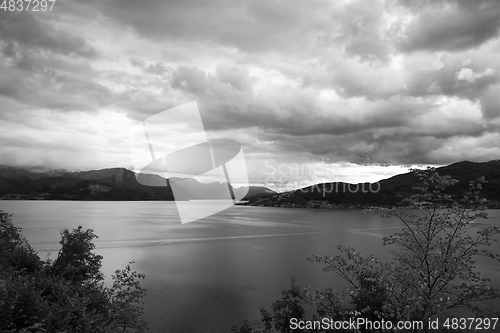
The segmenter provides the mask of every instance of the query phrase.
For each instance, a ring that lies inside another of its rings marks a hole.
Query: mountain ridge
[[[173,201],[174,197],[171,188],[163,186],[167,179],[156,175],[142,175],[148,178],[146,183],[161,185],[157,186],[146,186],[139,183],[134,172],[123,168],[110,168],[86,171],[53,170],[42,172],[32,172],[24,169],[0,165],[0,199],[73,200],[160,200]],[[279,207],[323,207],[327,208],[344,207],[393,206],[402,205],[403,200],[412,194],[412,188],[418,184],[416,177],[410,172],[390,177],[375,183],[362,183],[354,184],[339,182],[317,184],[284,193],[277,193],[267,188],[250,186],[244,200],[249,200],[248,205]],[[490,208],[500,208],[500,159],[481,163],[466,161],[461,161],[435,169],[442,175],[448,175],[460,181],[450,193],[455,198],[466,192],[470,180],[484,176],[488,182],[483,187],[483,195],[488,200]],[[184,185],[182,196],[194,199],[223,198],[228,183],[216,183],[204,184],[190,178]],[[235,194],[243,189],[232,187]],[[172,181],[179,181],[179,178],[171,178]]]
[[[408,173],[399,174],[375,183],[362,183],[354,184],[339,182],[316,184],[292,191],[275,194],[262,198],[252,198],[247,205],[257,206],[286,207],[332,208],[383,206],[399,206],[406,205],[403,200],[414,194],[413,187],[419,185],[418,179],[409,171]],[[466,161],[461,161],[435,169],[441,175],[448,175],[460,182],[455,187],[447,191],[453,198],[457,198],[465,193],[468,189],[469,181],[479,177],[484,176],[487,181],[483,186],[483,195],[488,201],[488,208],[500,208],[500,159],[481,163]]]
[[[156,183],[156,186],[145,186],[138,182],[136,172],[123,168],[110,168],[86,171],[52,170],[41,172],[34,172],[24,169],[0,165],[0,200],[102,200],[106,201],[135,200],[158,200],[173,201],[174,197],[171,187],[161,185],[166,183],[166,179],[157,175],[140,175],[145,178],[147,184]],[[179,196],[192,199],[221,199],[227,196],[227,183],[201,183],[194,179],[187,178],[183,179],[175,178],[176,181],[187,180],[186,184],[189,188],[179,190],[184,192]],[[234,192],[245,200],[253,196],[259,196],[276,193],[268,188],[251,186],[238,188],[231,186]],[[248,192],[244,197],[244,192],[248,187]]]

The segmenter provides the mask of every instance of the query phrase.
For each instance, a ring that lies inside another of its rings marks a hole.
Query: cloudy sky
[[[0,10],[0,164],[39,170],[56,169],[86,170],[113,167],[132,168],[129,149],[129,132],[134,125],[158,112],[193,101],[197,102],[207,133],[211,138],[233,138],[243,145],[251,183],[264,183],[272,178],[286,182],[329,180],[373,181],[406,171],[409,165],[442,165],[464,160],[481,162],[500,158],[500,38],[500,0],[385,1],[269,0],[245,1],[214,0],[92,1],[57,0],[50,12],[12,12]]]

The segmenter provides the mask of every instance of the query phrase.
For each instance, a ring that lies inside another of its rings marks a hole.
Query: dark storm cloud
[[[343,44],[347,55],[352,56],[358,56],[363,60],[371,61],[376,60],[387,62],[390,51],[390,44],[385,40],[385,32],[383,27],[385,10],[383,1],[353,1],[346,5],[344,11],[337,13],[336,17],[341,23],[340,28],[336,34],[335,38],[339,44]]]
[[[4,69],[0,68],[0,95],[16,100],[32,107],[68,111],[94,111],[106,104],[110,99],[111,93],[107,88],[87,77],[45,68],[31,71],[17,68],[10,68]]]
[[[82,58],[84,62],[95,58],[97,54],[95,48],[88,44],[84,38],[64,29],[58,28],[51,19],[57,18],[54,13],[46,12],[38,14],[34,12],[12,12],[0,11],[0,95],[20,102],[31,107],[68,111],[79,110],[94,111],[106,104],[110,96],[110,91],[94,80],[95,71],[89,66],[78,62]],[[15,112],[15,110],[4,110],[4,112]],[[86,67],[85,71],[80,69]]]
[[[480,99],[483,116],[488,120],[494,119],[500,117],[500,84],[496,84],[488,87],[487,91],[482,95]],[[499,130],[499,128],[496,129]]]
[[[133,66],[142,70],[147,73],[152,74],[161,75],[159,76],[165,75],[168,73],[172,72],[172,68],[169,67],[162,63],[157,61],[153,63],[147,64],[143,60],[139,59],[132,59],[131,62],[132,66]]]
[[[275,133],[260,134],[260,139],[272,141],[279,151],[286,152],[292,156],[305,152],[309,154],[327,158],[333,161],[348,161],[356,163],[400,163],[404,161],[411,164],[416,163],[451,163],[454,158],[447,155],[451,152],[447,150],[441,151],[441,155],[429,153],[439,150],[449,142],[456,142],[455,138],[473,138],[481,143],[481,137],[489,133],[495,135],[496,131],[485,132],[481,125],[471,124],[463,124],[464,126],[457,124],[457,128],[443,129],[429,128],[430,119],[428,122],[415,123],[404,126],[383,127],[379,123],[377,128],[371,128],[364,130],[358,128],[336,134],[310,134],[303,136]],[[460,144],[453,144],[455,150],[460,151]],[[493,148],[496,143],[487,141],[488,145]],[[447,123],[446,127],[454,125]]]
[[[220,82],[225,83],[229,83],[233,87],[238,90],[243,91],[250,89],[252,85],[252,79],[247,68],[243,66],[233,65],[226,63],[219,63],[216,68],[216,72]]]
[[[126,0],[120,1],[92,2],[99,13],[107,16],[127,26],[131,26],[142,36],[159,41],[167,39],[219,44],[236,47],[242,50],[253,52],[258,50],[283,49],[296,49],[303,42],[307,42],[304,38],[302,32],[312,24],[316,24],[310,14],[312,8],[320,8],[328,2],[320,0],[309,3],[295,3],[292,7],[288,1],[267,1],[261,0],[248,2],[223,0],[209,1],[198,0],[194,1],[173,0],[165,1],[161,0],[143,1]]]
[[[0,40],[7,44],[4,47],[4,55],[14,55],[13,43],[17,44],[31,50],[40,50],[52,52],[56,54],[70,55],[74,54],[85,57],[92,57],[96,55],[96,50],[85,42],[83,38],[79,36],[75,36],[68,32],[57,29],[48,22],[43,21],[43,16],[28,12],[15,12],[0,11]]]
[[[500,2],[496,0],[472,1],[467,0],[455,1],[406,1],[400,2],[413,9],[416,15],[406,28],[405,37],[400,43],[401,50],[408,52],[421,50],[426,51],[437,51],[444,50],[453,51],[466,49],[479,46],[489,40],[498,37],[500,26]]]
[[[379,141],[395,138],[403,141],[411,137],[408,132],[415,136],[447,138],[459,135],[481,135],[483,129],[481,123],[475,123],[468,119],[462,119],[460,115],[470,111],[462,110],[460,106],[455,106],[455,115],[440,114],[439,106],[431,100],[425,102],[418,98],[412,99],[396,97],[383,100],[360,100],[347,105],[343,102],[320,105],[316,94],[294,89],[290,91],[286,89],[274,91],[272,97],[255,95],[251,90],[252,84],[245,90],[238,89],[236,84],[228,83],[224,75],[220,77],[220,70],[211,75],[195,67],[181,66],[174,71],[172,87],[186,93],[191,98],[200,102],[207,130],[217,130],[238,129],[248,127],[257,127],[268,133],[280,134],[301,137],[304,141],[306,136],[328,135],[335,136],[362,133],[369,133]],[[246,70],[242,69],[231,71],[233,82],[244,82],[248,85],[251,80]],[[320,152],[324,150],[320,145],[316,145],[316,150]],[[402,138],[401,133],[406,133]]]
[[[487,90],[489,85],[493,84],[499,80],[499,76],[491,69],[476,65],[475,66],[449,63],[447,63],[442,68],[434,70],[425,70],[417,71],[408,81],[408,92],[412,95],[416,96],[435,95],[455,96],[471,100],[475,100],[483,93]]]
[[[190,94],[199,95],[205,94],[210,87],[211,83],[218,83],[214,80],[203,71],[195,67],[181,66],[174,72],[172,84],[172,87],[180,89]]]

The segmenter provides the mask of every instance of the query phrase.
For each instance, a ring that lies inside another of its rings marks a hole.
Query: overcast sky
[[[442,165],[464,160],[481,162],[500,158],[500,39],[500,0],[386,1],[294,1],[286,0],[230,1],[226,0],[82,1],[57,0],[50,12],[0,12],[0,164],[42,170],[63,168],[77,170],[123,167],[131,169],[128,135],[135,124],[161,111],[196,100],[209,136],[233,138],[243,145],[251,183],[263,183],[271,176],[287,181],[319,180],[373,181],[406,171],[409,165]],[[304,169],[319,166],[313,172],[295,171],[298,166]],[[282,164],[281,174],[271,174]]]

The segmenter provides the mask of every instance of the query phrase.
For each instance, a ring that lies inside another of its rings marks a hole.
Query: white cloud
[[[484,71],[479,73],[475,73],[472,69],[465,67],[464,66],[457,74],[457,79],[466,81],[470,83],[474,83],[479,79],[483,78],[484,77],[489,77],[494,76],[494,71],[490,68],[485,69]]]

